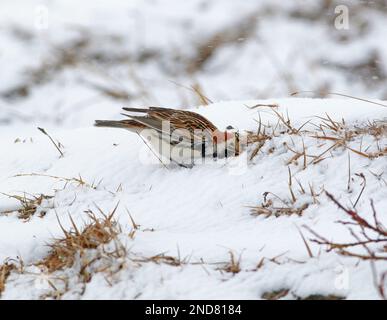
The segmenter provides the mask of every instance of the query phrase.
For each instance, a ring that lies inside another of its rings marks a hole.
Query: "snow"
[[[323,2],[318,4],[314,1],[263,1],[213,1],[208,3],[198,0],[183,3],[179,1],[131,1],[115,0],[107,5],[102,1],[85,2],[71,1],[16,1],[3,0],[0,16],[0,60],[2,68],[0,86],[0,94],[26,84],[30,87],[27,98],[5,99],[0,100],[1,120],[12,125],[34,123],[65,127],[81,127],[89,125],[91,112],[97,118],[117,117],[116,111],[111,106],[112,98],[93,88],[92,84],[123,91],[130,95],[129,99],[115,102],[134,105],[161,105],[180,108],[193,107],[199,104],[196,93],[186,89],[198,83],[205,95],[213,101],[287,97],[293,91],[306,90],[339,92],[372,98],[386,99],[386,66],[387,46],[384,40],[385,20],[384,12],[345,0],[352,13],[349,30],[336,30],[333,24],[334,10],[323,10],[316,21],[301,17],[322,7]],[[211,39],[224,31],[233,35],[243,29],[251,15],[257,19],[247,34],[217,47],[201,69],[187,73],[187,65],[196,61],[199,46],[212,47]],[[38,81],[31,77],[31,71],[43,71],[45,64],[52,67],[48,80]],[[61,53],[66,52],[80,43],[72,63],[61,61]],[[367,60],[376,52],[375,65],[368,65]],[[42,6],[47,9],[47,16],[37,9]],[[364,65],[359,71],[355,66]]]
[[[61,157],[49,140],[38,131],[24,142],[14,143],[14,139],[2,138],[1,143],[9,155],[0,159],[1,178],[0,190],[4,193],[48,194],[54,196],[45,216],[41,218],[36,214],[26,223],[12,214],[0,217],[0,259],[19,256],[27,265],[36,262],[49,253],[48,243],[62,234],[56,215],[66,230],[72,227],[69,214],[79,226],[88,220],[85,210],[99,207],[108,212],[119,202],[116,215],[123,227],[122,237],[133,255],[149,257],[162,253],[188,259],[192,263],[181,267],[161,265],[150,262],[139,266],[129,262],[126,268],[118,273],[113,286],[108,286],[102,275],[96,275],[87,286],[83,295],[78,294],[76,284],[62,298],[144,298],[159,299],[194,298],[257,299],[266,291],[290,288],[294,295],[333,294],[351,299],[366,298],[377,298],[368,263],[341,257],[334,252],[318,254],[319,246],[309,243],[316,257],[310,258],[299,234],[304,224],[334,240],[349,241],[351,237],[347,230],[334,222],[345,217],[324,195],[320,196],[320,205],[310,205],[301,216],[265,217],[252,216],[248,207],[260,204],[264,192],[269,191],[285,199],[289,198],[287,161],[293,154],[281,146],[289,137],[277,137],[250,163],[246,165],[246,151],[239,161],[245,164],[235,170],[237,159],[230,159],[225,163],[208,163],[189,169],[163,166],[157,160],[150,163],[148,157],[155,157],[137,136],[123,130],[86,127],[87,128],[50,132],[64,147],[64,157]],[[324,116],[326,112],[337,120],[344,118],[347,124],[360,124],[368,120],[385,119],[387,113],[383,107],[346,99],[271,99],[273,100],[223,102],[193,109],[211,120],[221,128],[230,123],[242,130],[257,130],[258,109],[247,109],[257,104],[279,104],[278,112],[287,113],[296,127],[315,116]],[[354,176],[353,191],[348,194],[346,187],[348,176],[348,150],[334,151],[334,157],[302,170],[300,165],[290,165],[292,176],[306,186],[310,183],[318,190],[323,187],[346,205],[355,200],[361,188],[359,179]],[[382,173],[387,171],[385,156],[371,160],[351,153],[351,174],[363,172],[367,178],[367,186],[357,207],[366,216],[370,214],[369,199],[373,199],[377,210],[382,211],[386,204],[386,188],[369,172]],[[41,291],[29,288],[35,285],[28,274],[10,276],[3,298],[38,298]],[[229,260],[229,250],[241,259],[241,272],[233,276],[217,269]],[[81,176],[85,182],[99,184],[96,189],[43,176],[14,176],[31,173],[70,178]],[[271,108],[262,107],[260,112],[263,123],[268,122],[275,126],[276,120]],[[130,224],[127,209],[140,228],[133,240],[129,238]],[[269,261],[259,270],[252,271],[263,257],[270,259],[279,256],[280,265]],[[2,211],[15,206],[15,202],[3,194],[1,199]],[[342,288],[334,283],[343,271],[349,277],[348,284]],[[315,148],[316,140],[310,138],[305,141],[308,150]],[[272,143],[279,148],[270,156],[266,152]],[[297,140],[293,148],[301,148],[301,142]],[[193,263],[204,261],[203,265]],[[386,145],[386,137],[381,142]]]
[[[0,263],[23,261],[24,269],[11,271],[0,299],[39,299],[46,298],[79,299],[261,299],[266,292],[290,290],[284,299],[304,298],[313,295],[333,295],[349,299],[379,299],[370,262],[341,256],[311,241],[314,237],[305,226],[333,241],[341,242],[354,241],[349,231],[336,221],[349,219],[322,191],[329,191],[345,206],[352,207],[361,193],[356,208],[363,217],[372,219],[371,198],[381,221],[385,224],[387,160],[385,155],[369,159],[341,146],[332,151],[324,161],[303,168],[303,160],[291,161],[295,151],[315,155],[323,153],[333,142],[314,138],[311,133],[326,115],[350,128],[375,120],[387,121],[387,108],[362,101],[329,95],[325,92],[340,92],[386,104],[387,45],[385,39],[386,11],[348,1],[339,1],[350,7],[350,30],[336,30],[333,25],[335,0],[327,10],[322,5],[326,1],[249,1],[215,0],[209,1],[145,0],[82,1],[1,0],[0,18]],[[230,125],[242,132],[257,130],[259,119],[276,136],[268,140],[254,159],[248,161],[254,146],[250,146],[237,158],[207,162],[189,169],[171,166],[164,167],[138,136],[122,130],[92,127],[95,119],[120,119],[121,107],[156,106],[197,111],[222,129]],[[128,251],[113,260],[105,251],[114,250],[114,242],[78,254],[73,266],[50,273],[37,263],[50,253],[50,243],[64,236],[58,221],[66,231],[73,228],[71,218],[80,229],[91,220],[86,211],[91,210],[99,217],[112,211],[118,203],[115,217],[122,229],[117,238]],[[275,206],[282,206],[280,199],[290,202],[289,169],[292,176],[296,208],[307,205],[301,216],[253,216],[251,208],[263,204],[265,191]],[[373,152],[387,147],[385,134],[375,143],[375,137],[366,134],[354,137],[347,145],[354,150]],[[42,194],[46,196],[30,219],[24,220],[17,216],[22,203],[13,196],[38,197]],[[188,71],[190,65],[201,62],[199,48],[211,48],[216,44],[213,39],[225,34],[235,38],[218,46],[199,69]],[[274,110],[289,118],[294,129],[304,126],[300,134],[279,134],[284,128]],[[178,266],[148,260],[161,253],[184,261]],[[102,256],[87,268],[92,276],[88,283],[79,275],[84,260]],[[64,157],[36,127],[44,128],[51,137],[63,145]],[[240,264],[240,272],[233,274],[224,270],[231,258],[231,253]],[[321,92],[325,99],[315,99],[316,94],[302,94],[289,99],[290,92],[303,90]],[[191,87],[198,87],[213,103],[205,105]],[[386,269],[386,262],[375,263],[378,276]],[[314,257],[309,256],[299,231],[305,236]],[[139,226],[134,234],[130,215]],[[309,184],[317,195],[317,204],[310,193]],[[320,12],[317,18],[310,18],[309,13]],[[365,176],[366,186],[363,191],[362,179],[360,173]],[[275,108],[261,106],[252,108],[258,104],[279,106]],[[300,190],[297,181],[306,189],[305,195]],[[375,65],[368,64],[374,52]],[[247,23],[252,16],[256,23]],[[349,165],[351,180],[348,188]]]

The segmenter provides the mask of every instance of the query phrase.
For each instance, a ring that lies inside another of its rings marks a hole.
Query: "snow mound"
[[[221,128],[231,125],[243,132],[249,131],[255,142],[238,158],[208,163],[189,169],[177,167],[164,167],[137,136],[122,130],[89,127],[64,131],[47,131],[54,140],[60,142],[61,156],[48,137],[38,131],[32,136],[4,136],[0,138],[3,150],[8,150],[0,159],[0,262],[16,265],[9,273],[1,298],[5,299],[54,297],[59,298],[193,299],[197,298],[258,299],[283,291],[284,298],[305,298],[316,295],[354,299],[379,297],[369,262],[340,255],[312,241],[315,237],[309,229],[333,242],[352,242],[354,238],[345,226],[336,220],[350,221],[349,216],[327,197],[326,190],[346,207],[354,208],[365,218],[372,218],[371,198],[381,223],[387,223],[384,211],[387,205],[386,188],[387,161],[386,108],[374,104],[346,99],[273,99],[262,101],[238,101],[217,103],[192,110],[205,116]],[[100,220],[117,206],[114,216],[118,230],[115,239],[94,247],[80,246],[72,265],[49,271],[42,262],[54,250],[49,245],[64,237],[62,229],[82,232],[84,224],[92,223],[91,212]],[[387,269],[386,261],[381,260],[374,266],[381,272]],[[25,266],[20,269],[20,258]]]

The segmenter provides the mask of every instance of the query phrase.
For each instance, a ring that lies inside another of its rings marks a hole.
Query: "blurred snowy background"
[[[378,256],[378,261],[370,263],[361,245],[350,259],[314,242],[312,230],[337,243],[353,243],[354,237],[339,221],[352,227],[351,218],[325,195],[326,190],[345,206],[358,211],[363,218],[386,225],[387,147],[386,109],[379,105],[351,99],[281,99],[296,91],[314,91],[300,96],[330,98],[330,91],[370,99],[387,100],[387,0],[361,1],[309,0],[242,0],[144,0],[140,1],[0,0],[0,143],[2,151],[0,160],[0,299],[89,299],[93,298],[160,299],[192,298],[201,299],[379,299],[387,293],[387,251],[385,231],[370,247]],[[121,130],[92,128],[95,119],[119,119],[122,106],[158,106],[196,110],[222,128],[230,124],[241,130],[257,131],[255,144],[241,156],[188,169],[165,168],[137,136]],[[119,229],[90,247],[90,225],[97,224],[90,214],[111,213],[114,207]],[[358,226],[356,230],[365,236],[364,227]],[[370,198],[380,219],[376,219]],[[75,237],[68,242],[68,231]],[[62,226],[67,232],[64,242]],[[151,165],[143,159],[154,159]]]
[[[90,126],[96,118],[118,118],[121,106],[158,105],[172,107],[187,108],[213,101],[287,97],[292,92],[300,90],[313,90],[323,97],[329,92],[337,92],[370,98],[387,99],[387,45],[385,33],[387,26],[387,0],[364,1],[308,0],[281,1],[277,0],[246,1],[218,0],[205,1],[149,0],[76,1],[72,0],[2,0],[0,7],[0,131],[3,135],[16,130],[30,131],[38,125],[50,128]],[[344,4],[349,12],[348,28],[337,28],[334,23],[339,13],[336,8]]]

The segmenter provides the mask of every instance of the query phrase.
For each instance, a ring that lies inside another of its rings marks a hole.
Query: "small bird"
[[[127,119],[117,121],[111,120],[95,120],[95,126],[100,127],[122,128],[136,133],[149,141],[153,149],[163,158],[184,167],[192,168],[192,167],[198,159],[221,158],[239,155],[239,136],[238,132],[226,131],[221,131],[211,122],[204,117],[194,112],[189,111],[158,107],[151,107],[147,108],[123,108],[124,111],[139,114],[137,115],[122,113]],[[230,125],[227,129],[233,129]]]

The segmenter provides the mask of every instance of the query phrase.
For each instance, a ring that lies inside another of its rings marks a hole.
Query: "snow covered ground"
[[[101,298],[150,299],[216,299],[319,298],[380,299],[377,286],[387,268],[385,242],[371,243],[368,247],[385,259],[374,264],[358,257],[344,257],[338,249],[327,252],[329,246],[316,244],[312,230],[333,243],[354,242],[355,238],[339,220],[351,221],[350,217],[327,197],[326,190],[346,207],[354,209],[368,221],[373,221],[372,198],[379,221],[387,225],[385,212],[387,193],[386,128],[387,108],[380,105],[332,96],[327,92],[339,92],[382,102],[387,99],[387,48],[385,37],[387,7],[384,0],[364,1],[268,0],[256,1],[210,0],[130,0],[95,1],[53,0],[2,0],[0,6],[0,273],[0,299],[33,299],[52,298],[75,299]],[[119,119],[122,106],[138,107],[153,105],[191,110],[201,113],[222,129],[230,125],[244,132],[248,130],[259,133],[240,157],[196,166],[192,169],[164,167],[138,136],[122,130],[96,128],[92,126],[95,119]],[[341,30],[334,27],[335,9],[340,3],[349,7],[349,29]],[[292,91],[313,90],[316,96],[335,99],[286,98]],[[118,224],[110,226],[104,214],[115,211],[113,217]],[[349,248],[355,254],[368,254],[363,247]],[[104,224],[102,230],[93,218],[93,213]],[[359,227],[353,226],[354,232],[363,239]],[[60,153],[49,138],[59,145]]]
[[[362,188],[362,180],[357,174],[363,173],[367,182],[356,208],[366,218],[372,217],[369,199],[373,200],[382,222],[386,223],[386,154],[369,159],[350,149],[371,153],[387,147],[386,132],[376,140],[374,136],[367,134],[352,137],[346,147],[342,146],[325,153],[326,159],[315,164],[309,162],[330,147],[334,142],[313,137],[317,125],[327,113],[334,121],[345,119],[345,127],[362,126],[368,120],[386,120],[386,109],[380,106],[344,99],[275,99],[268,101],[223,102],[193,110],[206,116],[221,128],[231,124],[241,130],[257,130],[259,115],[264,124],[276,132],[252,161],[248,161],[252,146],[237,159],[197,166],[192,169],[165,167],[157,161],[150,161],[154,156],[137,136],[123,130],[86,127],[81,129],[48,132],[63,145],[63,158],[48,138],[39,132],[28,136],[1,138],[1,144],[8,154],[0,159],[1,189],[1,212],[20,209],[20,201],[5,195],[45,195],[54,197],[42,202],[34,215],[27,220],[19,219],[17,211],[0,216],[0,260],[19,257],[24,261],[24,271],[14,270],[8,278],[2,298],[38,298],[55,290],[45,282],[48,278],[63,298],[162,298],[167,299],[192,298],[259,299],[266,293],[285,289],[289,290],[288,298],[328,295],[352,299],[365,298],[378,298],[369,262],[341,256],[307,240],[312,254],[311,258],[299,232],[309,239],[314,236],[302,226],[307,226],[332,241],[346,242],[354,240],[347,229],[335,221],[349,219],[321,190],[327,190],[346,206],[353,206]],[[117,237],[128,250],[122,257],[104,262],[109,271],[90,266],[91,279],[87,283],[78,278],[83,259],[91,259],[93,253],[78,258],[72,267],[50,273],[34,265],[50,253],[49,243],[63,236],[58,219],[66,231],[72,228],[70,216],[79,228],[90,219],[85,212],[91,210],[101,217],[97,207],[108,213],[118,204],[115,216],[123,229]],[[261,205],[265,191],[275,205],[298,208],[309,205],[300,215],[254,216],[250,207]],[[274,110],[290,117],[292,126],[298,128],[310,119],[298,134],[288,134],[271,107],[246,108],[259,104],[279,104]],[[308,156],[305,169],[302,160],[290,161],[295,155],[291,150],[302,152],[302,139]],[[163,253],[181,262],[171,266],[167,261],[146,260]],[[229,272],[231,253],[241,270]],[[288,185],[289,168],[293,179],[294,204]],[[55,176],[70,179],[82,178],[83,186],[77,181],[63,181]],[[133,235],[133,226],[128,212],[139,227]],[[387,262],[380,262],[376,267],[386,270]],[[69,279],[68,287],[64,288],[62,279]],[[19,174],[35,174],[35,176],[14,176]],[[315,203],[310,188],[316,196]]]

